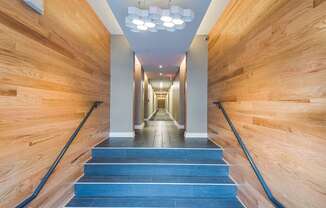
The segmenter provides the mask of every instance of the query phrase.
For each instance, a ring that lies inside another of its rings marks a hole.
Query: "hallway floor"
[[[170,118],[166,111],[160,110],[155,114],[151,120],[146,122],[145,128],[141,130],[135,130],[135,138],[111,138],[101,143],[96,147],[145,147],[168,148],[217,148],[217,146],[209,140],[201,138],[184,139],[184,129],[178,129],[174,123]]]
[[[150,120],[153,121],[172,121],[172,120],[168,114],[165,109],[158,109],[158,110],[155,114]]]

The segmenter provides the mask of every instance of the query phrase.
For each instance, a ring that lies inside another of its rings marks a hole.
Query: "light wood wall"
[[[315,208],[326,207],[326,75],[326,1],[300,0],[266,0],[262,1],[252,0],[232,0],[209,35],[209,88],[208,92],[209,102],[208,118],[209,122],[209,136],[224,148],[226,160],[231,164],[231,175],[240,185],[240,197],[250,208],[259,207],[271,207],[235,139],[220,111],[211,103],[216,100],[223,101],[226,110],[240,133],[276,197],[288,208]]]
[[[91,106],[93,101],[99,100],[104,101],[103,105],[95,110],[50,180],[40,195],[29,207],[61,207],[72,195],[72,183],[82,174],[83,162],[90,157],[90,148],[108,136],[109,124],[109,82],[110,78],[109,61],[110,34],[106,30],[85,0],[45,0],[45,13],[42,17],[34,12],[19,0],[0,0],[0,7],[0,207],[12,207],[29,195],[33,190],[56,157],[60,150]]]

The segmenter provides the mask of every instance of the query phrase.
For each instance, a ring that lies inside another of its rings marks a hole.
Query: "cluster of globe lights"
[[[184,9],[178,6],[171,6],[170,9],[162,9],[158,7],[154,6],[150,6],[148,10],[144,9],[140,9],[136,7],[128,7],[128,15],[125,20],[126,26],[133,32],[138,32],[145,31],[156,32],[159,30],[165,30],[171,32],[173,32],[177,30],[181,30],[185,28],[186,22],[191,22],[194,18],[194,12],[190,9]]]

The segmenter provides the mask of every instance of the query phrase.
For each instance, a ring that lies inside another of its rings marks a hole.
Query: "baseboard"
[[[134,125],[134,129],[139,129],[139,130],[144,128],[145,127],[145,123],[143,122],[142,124],[138,125]]]
[[[110,138],[114,137],[125,138],[134,138],[135,136],[135,135],[134,131],[130,132],[110,132],[109,135]]]
[[[157,112],[157,108],[148,118],[144,119],[145,121],[149,121],[155,114]]]
[[[169,115],[170,119],[172,119],[174,123],[177,127],[179,129],[184,129],[185,128],[184,125],[180,125],[173,117],[170,113],[170,111],[169,113],[166,109],[167,114]]]
[[[195,133],[190,133],[186,131],[184,134],[185,138],[203,138],[208,139],[208,134],[206,133],[199,133],[193,132]]]

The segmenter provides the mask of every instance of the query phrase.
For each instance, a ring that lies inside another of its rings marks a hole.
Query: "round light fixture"
[[[171,22],[172,21],[172,17],[168,16],[161,16],[160,20],[161,18],[161,21],[166,22]]]
[[[144,21],[140,19],[134,19],[133,18],[132,23],[138,26],[140,25],[144,25]]]
[[[145,25],[149,28],[153,28],[157,25],[155,23],[151,22],[145,22]]]
[[[172,22],[176,25],[181,25],[185,22],[180,18],[175,18],[177,19],[173,19]]]
[[[159,64],[159,68],[162,68],[164,66],[160,65]]]
[[[139,25],[138,24],[137,29],[140,30],[144,31],[148,29],[149,28],[145,25]]]
[[[172,22],[165,22],[162,24],[166,27],[170,28],[174,27],[175,24]]]

